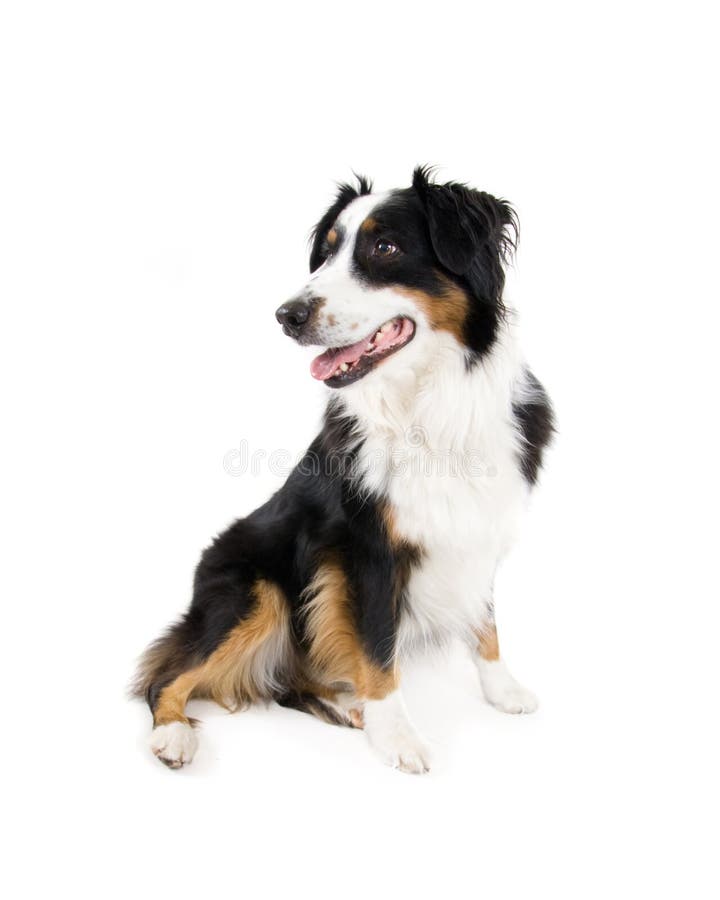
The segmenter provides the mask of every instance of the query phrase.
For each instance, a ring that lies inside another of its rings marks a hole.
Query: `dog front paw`
[[[399,733],[391,737],[389,736],[379,741],[371,737],[370,741],[373,748],[385,763],[404,772],[415,774],[423,774],[429,771],[429,753],[417,734],[411,733]]]
[[[484,696],[488,703],[503,712],[511,714],[528,714],[536,711],[539,704],[537,697],[529,690],[516,681],[502,660],[490,662],[484,662],[479,668],[481,684]]]
[[[486,692],[486,699],[497,709],[508,714],[529,714],[535,712],[540,704],[537,697],[529,690],[516,682],[513,686],[506,686],[494,693]]]
[[[401,697],[397,691],[378,701],[368,701],[365,706],[364,715],[365,732],[372,747],[385,763],[404,772],[419,774],[429,771],[429,753],[409,720]]]

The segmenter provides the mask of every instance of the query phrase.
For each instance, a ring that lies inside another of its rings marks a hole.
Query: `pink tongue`
[[[349,364],[356,361],[362,356],[369,341],[368,337],[364,339],[350,346],[338,349],[331,349],[327,350],[312,361],[310,369],[312,377],[323,381],[330,377],[344,361]]]
[[[343,363],[351,364],[357,361],[366,353],[371,356],[373,352],[382,349],[396,341],[403,330],[399,322],[393,322],[393,327],[374,340],[374,351],[365,351],[368,345],[375,335],[363,339],[352,345],[338,349],[329,349],[312,361],[310,369],[312,377],[323,381],[332,376]]]

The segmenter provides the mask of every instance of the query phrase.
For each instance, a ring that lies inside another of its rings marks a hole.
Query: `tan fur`
[[[182,636],[171,628],[167,633],[151,644],[143,655],[140,661],[137,674],[131,686],[131,690],[134,695],[140,697],[146,696],[152,685],[159,680],[172,681],[184,672],[195,666],[198,661],[194,656],[189,655]]]
[[[397,687],[397,678],[394,668],[383,669],[370,659],[362,646],[356,630],[347,581],[341,566],[335,561],[329,560],[320,565],[313,581],[307,592],[309,599],[306,611],[306,622],[310,643],[308,661],[315,672],[320,673],[323,681],[327,683],[351,683],[356,695],[364,699],[380,699]]]
[[[190,720],[185,714],[185,706],[196,686],[198,669],[193,669],[175,678],[173,682],[162,690],[153,714],[153,723],[155,727],[177,721],[189,724]]]
[[[361,223],[360,230],[365,233],[370,233],[377,229],[379,223],[374,218],[368,217]]]
[[[396,610],[405,585],[409,579],[411,564],[422,556],[422,548],[409,542],[399,530],[394,509],[388,502],[381,506],[381,515],[384,521],[386,534],[389,542],[396,554],[395,583],[393,594],[393,601],[396,605]]]
[[[203,663],[183,673],[161,691],[154,713],[154,724],[159,725],[174,721],[188,722],[184,712],[187,701],[192,697],[207,697],[229,708],[244,706],[258,699],[271,696],[272,690],[277,685],[278,669],[292,665],[293,658],[289,635],[289,613],[286,601],[280,589],[271,582],[260,579],[253,586],[255,605],[249,616],[232,629],[227,637]]]
[[[406,543],[405,539],[400,533],[397,527],[395,511],[389,503],[385,503],[382,507],[381,514],[385,524],[386,533],[391,544],[395,547],[401,546]]]
[[[337,230],[333,228],[328,231],[326,236],[326,240],[328,244],[331,248],[336,244],[338,237]]]
[[[476,629],[475,633],[478,640],[478,650],[480,657],[487,661],[497,661],[500,657],[497,631],[494,623],[489,623],[481,629]]]
[[[463,331],[468,312],[469,300],[464,291],[444,276],[440,276],[444,285],[442,292],[438,295],[433,295],[421,290],[397,286],[396,290],[416,302],[430,323],[433,329],[446,331],[452,334],[460,343],[463,339]]]

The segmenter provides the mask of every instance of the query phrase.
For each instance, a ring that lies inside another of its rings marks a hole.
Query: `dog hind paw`
[[[197,749],[198,743],[197,736],[193,727],[184,722],[172,722],[165,725],[160,725],[153,729],[150,739],[150,747],[155,756],[169,768],[176,769],[191,762]]]

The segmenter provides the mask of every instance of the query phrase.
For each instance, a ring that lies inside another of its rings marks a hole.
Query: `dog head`
[[[508,203],[459,183],[435,184],[428,168],[417,168],[410,188],[375,194],[369,181],[359,177],[357,186],[341,185],[335,201],[314,229],[310,257],[311,277],[303,289],[275,313],[285,332],[300,343],[329,347],[312,362],[311,374],[332,388],[342,388],[385,366],[398,365],[408,345],[420,336],[425,347],[434,337],[455,343],[470,365],[492,346],[503,310],[504,265],[516,246],[517,220]]]

